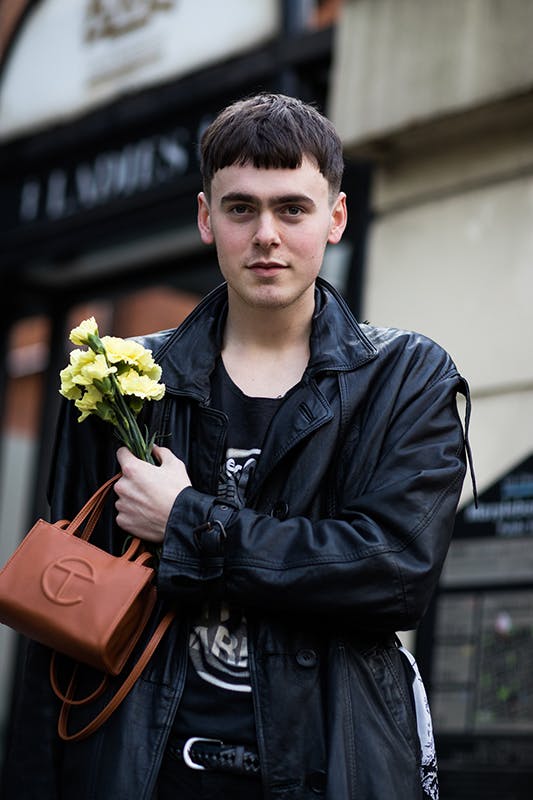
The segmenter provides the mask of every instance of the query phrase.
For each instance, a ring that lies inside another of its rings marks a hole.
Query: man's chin
[[[233,290],[240,300],[250,307],[259,310],[270,310],[274,311],[292,307],[300,302],[305,295],[310,291],[312,294],[314,303],[314,281],[311,285],[296,287],[283,286],[271,284],[264,284],[252,287],[239,287]]]
[[[250,307],[259,310],[275,310],[287,308],[293,305],[297,297],[293,294],[279,289],[277,290],[250,292],[245,299]]]

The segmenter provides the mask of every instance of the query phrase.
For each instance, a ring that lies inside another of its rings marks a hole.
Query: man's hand
[[[185,488],[191,485],[184,463],[180,460],[167,448],[154,445],[152,452],[159,465],[155,466],[137,458],[125,447],[118,448],[117,457],[123,475],[115,484],[114,488],[117,498],[115,505],[117,512],[116,523],[128,533],[150,542],[162,543],[168,518],[177,495]]]

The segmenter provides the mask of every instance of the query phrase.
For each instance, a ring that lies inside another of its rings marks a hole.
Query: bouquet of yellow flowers
[[[75,345],[86,346],[86,350],[76,349],[71,351],[69,365],[60,372],[61,385],[60,394],[73,402],[80,413],[77,421],[81,422],[93,414],[115,426],[117,437],[139,458],[150,463],[155,464],[151,452],[156,434],[150,437],[146,428],[144,437],[136,420],[145,400],[160,400],[165,394],[165,385],[159,382],[162,369],[155,362],[150,351],[135,341],[108,336],[100,338],[95,317],[90,317],[72,330],[68,339]]]

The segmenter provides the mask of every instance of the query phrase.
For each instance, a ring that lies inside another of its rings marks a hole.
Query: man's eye
[[[237,215],[241,215],[245,214],[249,212],[249,207],[243,204],[239,204],[232,206],[230,209],[230,213]]]
[[[302,212],[302,208],[298,206],[289,206],[285,208],[285,213],[289,216],[295,216],[293,217],[299,216]]]

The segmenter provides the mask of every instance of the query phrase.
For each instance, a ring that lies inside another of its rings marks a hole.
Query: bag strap
[[[174,611],[169,611],[162,618],[143,652],[118,690],[108,703],[91,722],[76,733],[71,734],[67,733],[67,722],[71,706],[83,704],[94,697],[100,688],[88,698],[84,698],[81,703],[73,699],[75,684],[75,673],[72,677],[64,697],[58,723],[58,732],[61,739],[65,741],[77,741],[85,738],[94,732],[107,720],[129,693],[140,676],[175,616]]]
[[[83,698],[74,700],[72,696],[75,684],[75,679],[78,671],[79,663],[75,664],[65,695],[60,688],[58,679],[56,657],[57,653],[54,651],[51,657],[49,671],[50,682],[53,690],[57,697],[65,703],[72,705],[81,706],[98,698],[103,692],[109,681],[109,676],[105,674],[96,689]]]

